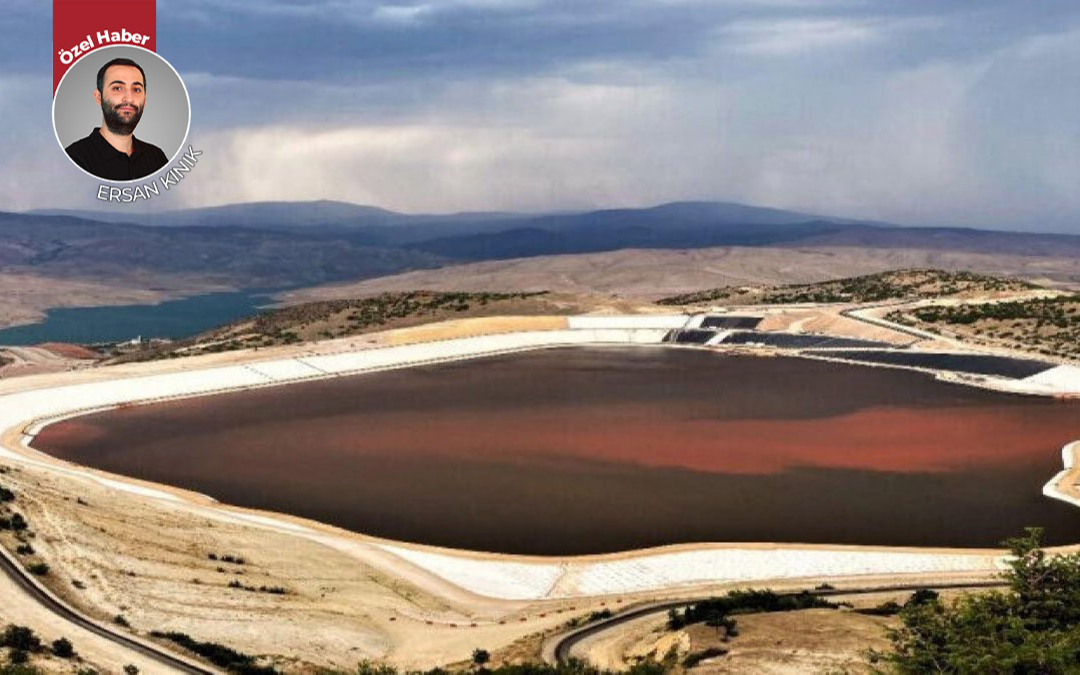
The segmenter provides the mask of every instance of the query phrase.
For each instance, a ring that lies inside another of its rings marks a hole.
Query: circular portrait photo
[[[59,84],[53,104],[54,129],[60,145],[73,163],[88,174],[110,182],[130,182],[146,178],[165,168],[183,149],[190,123],[190,103],[186,88],[178,74],[168,62],[154,52],[136,46],[118,45],[94,50],[75,63],[64,75]]]

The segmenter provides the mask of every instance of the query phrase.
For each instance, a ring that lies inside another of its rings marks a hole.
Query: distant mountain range
[[[350,235],[381,244],[397,245],[412,244],[433,240],[517,231],[541,231],[557,233],[577,233],[592,229],[646,231],[656,230],[671,235],[670,239],[686,238],[685,230],[726,230],[726,238],[751,239],[759,237],[746,228],[773,228],[816,221],[852,224],[863,221],[825,217],[790,211],[718,202],[679,202],[641,209],[613,209],[581,212],[533,214],[490,212],[439,214],[402,214],[375,207],[331,201],[308,202],[262,202],[144,214],[115,211],[38,210],[25,215],[64,216],[107,223],[176,228],[180,227],[247,228],[325,235]]]
[[[43,277],[75,278],[153,286],[156,276],[178,279],[198,279],[201,285],[209,283],[245,288],[297,287],[344,279],[369,278],[411,269],[431,268],[451,262],[426,252],[393,247],[367,245],[363,241],[294,231],[231,226],[211,227],[160,227],[95,221],[69,216],[0,213],[0,271],[30,272]]]
[[[415,215],[397,213],[375,207],[327,201],[310,202],[265,202],[145,214],[110,211],[42,211],[0,214],[0,269],[31,269],[43,275],[120,279],[157,274],[195,275],[240,287],[299,286],[348,279],[358,279],[467,262],[636,248],[687,249],[724,246],[908,248],[1066,257],[1080,255],[1080,236],[1002,232],[959,228],[916,228],[720,202],[677,202],[649,208],[542,214],[482,213]]]

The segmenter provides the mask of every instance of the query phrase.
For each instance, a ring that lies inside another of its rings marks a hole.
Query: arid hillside
[[[347,300],[316,301],[263,312],[181,341],[144,345],[133,349],[121,347],[115,355],[120,362],[153,360],[254,348],[264,348],[340,338],[393,329],[405,328],[454,319],[505,316],[552,316],[588,311],[596,307],[585,299],[545,292],[489,293],[411,291]]]
[[[965,270],[998,276],[1016,277],[1044,285],[1080,285],[1080,258],[967,253],[918,249],[889,249],[845,247],[799,248],[720,247],[694,250],[624,250],[604,253],[552,256],[483,262],[407,273],[347,283],[338,283],[283,293],[278,298],[288,303],[355,297],[405,290],[532,291],[543,290],[582,293],[597,293],[654,300],[669,296],[725,286],[804,284],[899,269],[920,269]]]
[[[664,298],[657,302],[664,305],[688,305],[714,303],[739,304],[856,303],[867,303],[906,299],[915,300],[949,296],[954,297],[991,296],[1034,289],[1037,285],[1020,279],[995,277],[963,271],[957,272],[929,269],[919,270],[899,270],[808,284],[791,284],[772,286],[727,286]]]
[[[887,315],[890,320],[920,328],[932,332],[973,342],[1075,359],[1080,358],[1080,295],[1060,295],[1056,297],[963,303],[938,303],[899,309]]]

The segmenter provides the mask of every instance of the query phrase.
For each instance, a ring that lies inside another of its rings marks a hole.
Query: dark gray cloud
[[[867,55],[873,60],[901,65],[933,60],[972,57],[1028,36],[1056,30],[1077,20],[1078,8],[1071,0],[1046,0],[1037,9],[1009,0],[974,4],[966,0],[883,2],[808,2],[615,0],[457,1],[382,2],[367,0],[245,2],[160,2],[160,48],[186,70],[249,78],[351,82],[418,78],[451,79],[529,75],[563,69],[583,62],[612,61],[635,64],[695,59],[712,52],[725,38],[723,28],[737,23],[836,18],[880,27],[918,19],[941,29],[908,34],[903,43]]]
[[[211,148],[189,186],[163,207],[268,198],[338,198],[408,210],[578,207],[716,198],[915,223],[952,223],[1080,231],[1080,206],[1072,187],[1080,176],[1080,93],[1075,85],[1080,7],[1074,0],[1043,0],[1037,5],[1004,0],[432,0],[158,0],[158,49],[184,76],[193,100],[192,142]],[[0,24],[7,39],[0,42],[0,108],[6,123],[0,132],[1,171],[20,180],[0,187],[0,208],[84,204],[92,184],[58,194],[53,180],[66,171],[49,126],[50,4],[39,0],[6,0]]]
[[[692,52],[702,42],[712,21],[694,6],[620,8],[609,3],[453,3],[409,6],[361,2],[329,2],[298,5],[278,2],[255,8],[248,4],[229,5],[189,15],[187,8],[161,11],[161,50],[176,54],[177,61],[187,69],[219,75],[252,78],[327,81],[367,81],[421,76],[453,79],[469,77],[542,72],[584,60],[602,59],[651,60],[672,58]]]
[[[330,81],[427,76],[451,78],[534,74],[594,60],[635,63],[694,58],[713,49],[724,27],[738,22],[833,18],[882,24],[917,19],[940,24],[941,29],[921,31],[902,45],[870,54],[870,58],[903,63],[977,55],[1026,37],[1076,25],[1080,9],[1073,0],[1042,0],[1037,6],[1006,0],[973,3],[968,0],[804,0],[589,0],[419,0],[412,2],[369,0],[222,0],[158,0],[159,50],[183,70],[246,78]],[[38,0],[5,0],[0,62],[20,73],[48,70],[51,31],[49,3]]]

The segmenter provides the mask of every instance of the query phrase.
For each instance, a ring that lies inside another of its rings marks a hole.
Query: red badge
[[[141,47],[156,52],[156,0],[53,0],[53,50],[54,96],[61,79],[68,69],[84,55],[98,48],[116,45],[125,45]]]

